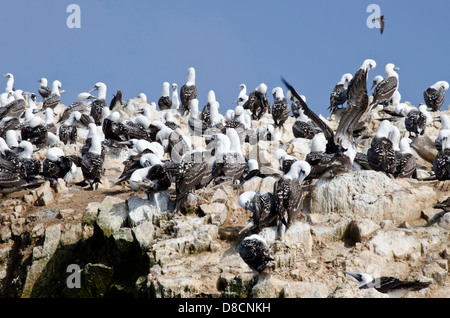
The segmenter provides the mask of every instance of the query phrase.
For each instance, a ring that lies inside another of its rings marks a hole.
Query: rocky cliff
[[[156,201],[150,202],[143,191],[134,191],[126,185],[114,185],[128,155],[128,148],[111,148],[106,149],[105,175],[98,190],[90,191],[76,187],[77,174],[70,180],[59,180],[55,188],[45,182],[41,187],[5,194],[1,203],[0,224],[0,296],[5,297],[108,297],[119,296],[142,297],[332,297],[388,297],[373,289],[359,290],[355,279],[345,275],[344,271],[365,272],[375,276],[393,276],[401,279],[429,281],[432,285],[420,291],[407,293],[405,297],[433,298],[450,296],[450,282],[448,278],[450,251],[450,214],[433,207],[450,196],[450,181],[403,179],[393,179],[381,172],[358,170],[329,179],[320,179],[305,187],[305,208],[280,241],[276,239],[276,227],[266,227],[260,233],[270,246],[275,266],[258,275],[250,270],[239,256],[236,248],[245,235],[239,233],[250,217],[250,213],[238,205],[237,198],[243,191],[261,189],[271,191],[276,178],[253,178],[238,189],[227,183],[198,190],[189,199],[185,214],[173,213],[173,189],[158,194]],[[273,152],[283,144],[288,154],[302,160],[309,151],[310,141],[293,137],[291,129],[294,118],[290,118],[282,132],[281,141],[259,142],[259,152],[273,168],[279,168]],[[421,179],[430,175],[432,158],[437,154],[432,146],[440,124],[436,122],[429,127],[426,135],[415,138],[414,156],[422,167],[419,172]],[[65,147],[65,153],[78,153],[84,142],[83,135],[77,144]],[[378,122],[376,117],[368,120],[368,129],[374,132]],[[326,120],[331,126],[337,125],[337,115]],[[362,150],[371,141],[368,137],[359,144]],[[177,116],[178,124],[187,129],[183,118]],[[46,153],[34,153],[35,157],[42,158]]]

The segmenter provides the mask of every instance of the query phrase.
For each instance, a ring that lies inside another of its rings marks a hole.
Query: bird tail
[[[411,286],[414,291],[416,291],[420,290],[424,288],[426,288],[432,283],[428,282],[414,281],[416,282],[411,282]]]

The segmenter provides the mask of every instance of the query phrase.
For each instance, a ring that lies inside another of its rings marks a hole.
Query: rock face
[[[326,214],[330,213],[347,214],[373,220],[382,220],[409,221],[418,219],[421,213],[421,209],[417,200],[410,190],[401,186],[381,172],[360,170],[337,176],[331,180],[323,179],[319,180],[311,194],[311,213],[321,213]]]
[[[237,246],[247,234],[238,234],[249,220],[250,212],[239,207],[237,199],[243,191],[272,191],[276,177],[254,177],[239,188],[227,183],[198,190],[187,198],[190,206],[185,214],[174,213],[173,190],[158,193],[153,201],[148,201],[145,193],[132,191],[125,185],[113,185],[127,156],[127,149],[107,147],[105,179],[101,189],[90,192],[75,187],[76,173],[68,180],[58,180],[55,188],[44,182],[39,188],[4,198],[0,204],[0,297],[190,297],[265,298],[284,297],[307,298],[384,298],[388,296],[373,289],[359,290],[357,282],[343,271],[370,273],[374,277],[391,275],[400,279],[430,281],[430,287],[417,292],[406,293],[405,297],[437,298],[450,296],[450,282],[448,276],[450,253],[450,214],[433,206],[450,196],[450,181],[393,179],[380,172],[359,170],[327,179],[316,180],[305,186],[304,208],[290,228],[279,238],[276,225],[270,224],[259,232],[270,246],[272,265],[260,274],[253,272],[239,256]],[[310,141],[292,137],[292,132],[285,127],[280,138],[287,153],[302,160],[309,149]],[[277,140],[258,144],[260,163],[278,170],[279,164],[274,155],[281,143]],[[416,152],[428,169],[432,151],[429,140],[423,138],[416,141]],[[126,114],[143,105],[136,99],[121,111]],[[66,154],[77,154],[79,145],[65,147]],[[176,115],[177,121],[186,132],[187,124]],[[329,122],[332,127],[337,126],[333,117]],[[373,130],[375,125],[371,121],[367,126]]]

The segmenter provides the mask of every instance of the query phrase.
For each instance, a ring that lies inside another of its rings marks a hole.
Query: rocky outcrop
[[[422,191],[418,191],[415,196],[411,187],[403,187],[388,177],[382,172],[360,170],[337,176],[331,180],[321,179],[315,184],[314,188],[311,192],[311,202],[310,213],[329,213],[348,214],[372,220],[384,220],[407,221],[415,220],[419,218],[422,210],[420,204],[423,201],[416,198],[421,196]],[[430,187],[428,193],[429,195],[422,200],[429,198],[431,202],[437,196]]]
[[[269,244],[273,261],[269,269],[260,274],[251,271],[239,255],[237,247],[246,234],[238,234],[250,217],[250,213],[239,206],[237,199],[242,192],[252,190],[272,191],[276,177],[253,178],[238,189],[227,183],[198,190],[189,195],[185,214],[174,213],[173,189],[157,194],[154,201],[149,201],[143,192],[133,192],[127,186],[114,184],[128,153],[127,149],[107,147],[106,171],[102,186],[96,191],[85,191],[73,185],[80,178],[76,174],[67,180],[58,180],[54,186],[44,182],[39,188],[8,196],[1,201],[0,225],[0,297],[191,297],[264,298],[283,297],[323,298],[383,298],[387,296],[373,289],[359,290],[354,279],[345,275],[344,271],[369,273],[373,276],[392,276],[402,279],[430,281],[430,287],[404,296],[427,298],[450,297],[450,282],[448,277],[450,254],[449,236],[450,214],[433,206],[449,197],[450,181],[393,179],[380,172],[359,170],[327,179],[319,179],[305,186],[304,210],[280,239],[275,226],[268,226],[259,233]],[[282,144],[287,153],[302,160],[309,149],[310,141],[292,137],[286,128],[280,140],[260,143],[260,163],[277,169],[279,164],[273,152]],[[424,176],[429,176],[431,144],[425,140],[417,140],[416,151]],[[65,147],[67,154],[75,154],[80,149],[79,144]],[[185,123],[176,116],[183,129],[187,130]],[[329,122],[331,126],[337,124],[333,118]],[[374,130],[374,122],[367,125]]]

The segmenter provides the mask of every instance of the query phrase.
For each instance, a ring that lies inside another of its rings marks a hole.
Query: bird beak
[[[394,70],[400,71],[401,69],[398,67],[394,67]]]
[[[59,89],[59,90],[61,94],[65,94],[66,91],[64,90]]]
[[[378,83],[374,82],[373,83],[371,89],[372,91],[373,89],[376,85]]]
[[[360,278],[358,274],[345,271],[344,272],[344,273],[351,276],[357,280],[360,281]]]
[[[304,170],[301,170],[299,174],[299,176],[298,180],[301,185],[306,177],[306,174]]]
[[[86,98],[88,99],[95,99],[96,97],[92,95],[88,95],[90,96]]]
[[[94,91],[98,89],[95,87],[93,88],[92,89],[88,91],[88,93],[92,93]]]

